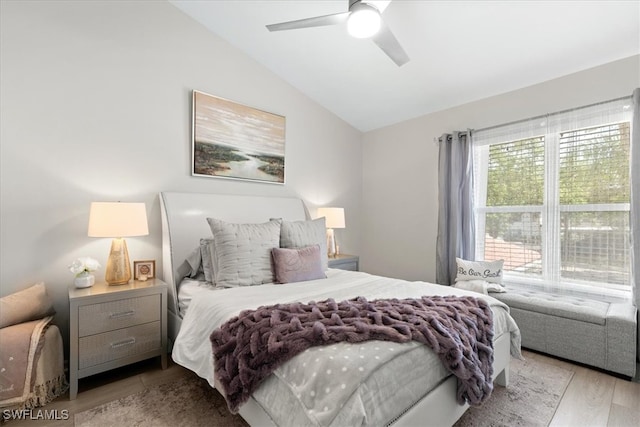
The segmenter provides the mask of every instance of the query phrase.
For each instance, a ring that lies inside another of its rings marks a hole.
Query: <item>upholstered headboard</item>
[[[178,284],[177,270],[191,252],[198,247],[201,237],[211,237],[211,232],[206,218],[211,217],[234,223],[257,223],[269,221],[270,218],[280,218],[291,221],[309,219],[309,214],[302,200],[297,198],[231,195],[217,194],[167,192],[161,192],[160,199],[162,222],[162,234],[163,272],[164,281],[169,284],[169,296],[168,305],[169,311],[178,316],[177,301],[177,288]]]

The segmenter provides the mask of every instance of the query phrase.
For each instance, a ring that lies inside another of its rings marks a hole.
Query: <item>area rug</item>
[[[111,426],[144,427],[209,426],[222,427],[246,427],[247,423],[239,415],[232,415],[228,410],[224,398],[215,390],[210,387],[206,381],[196,377],[188,376],[173,382],[152,387],[143,391],[76,414],[74,420],[76,427],[100,427]]]
[[[189,427],[193,426],[242,427],[248,426],[240,417],[229,414],[225,401],[218,392],[210,388],[207,382],[198,378],[190,376],[174,382],[153,387],[144,391],[116,400],[77,414],[74,419],[76,427],[129,426],[145,427],[182,426]],[[512,359],[511,363],[510,384],[508,388],[496,386],[491,398],[481,407],[470,408],[460,420],[456,423],[454,427],[547,426],[551,420],[565,390],[573,375],[571,371],[538,361],[532,357],[524,361]]]
[[[510,382],[507,388],[495,386],[491,398],[481,406],[470,408],[454,426],[459,427],[538,426],[548,426],[573,375],[572,371],[541,362],[533,358],[528,358],[523,361],[512,359],[510,366]]]

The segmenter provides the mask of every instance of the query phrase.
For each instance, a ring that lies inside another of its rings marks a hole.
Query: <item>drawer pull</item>
[[[114,349],[116,348],[123,347],[123,346],[135,344],[136,340],[135,338],[131,338],[126,340],[110,344],[110,347]]]
[[[128,311],[112,313],[110,313],[109,318],[112,319],[116,319],[125,317],[132,316],[135,314],[135,310],[128,310]]]

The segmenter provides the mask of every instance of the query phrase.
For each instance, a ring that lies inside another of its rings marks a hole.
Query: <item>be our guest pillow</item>
[[[276,283],[285,283],[298,282],[326,278],[322,264],[320,245],[313,245],[300,248],[273,248],[272,253]]]
[[[493,283],[502,284],[504,260],[490,261],[470,261],[456,258],[457,269],[456,282],[460,281],[481,280]]]

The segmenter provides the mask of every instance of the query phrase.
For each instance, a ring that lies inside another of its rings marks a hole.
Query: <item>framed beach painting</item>
[[[192,166],[192,175],[198,176],[240,179],[283,184],[285,176],[285,117],[260,110],[194,90],[193,95]]]

